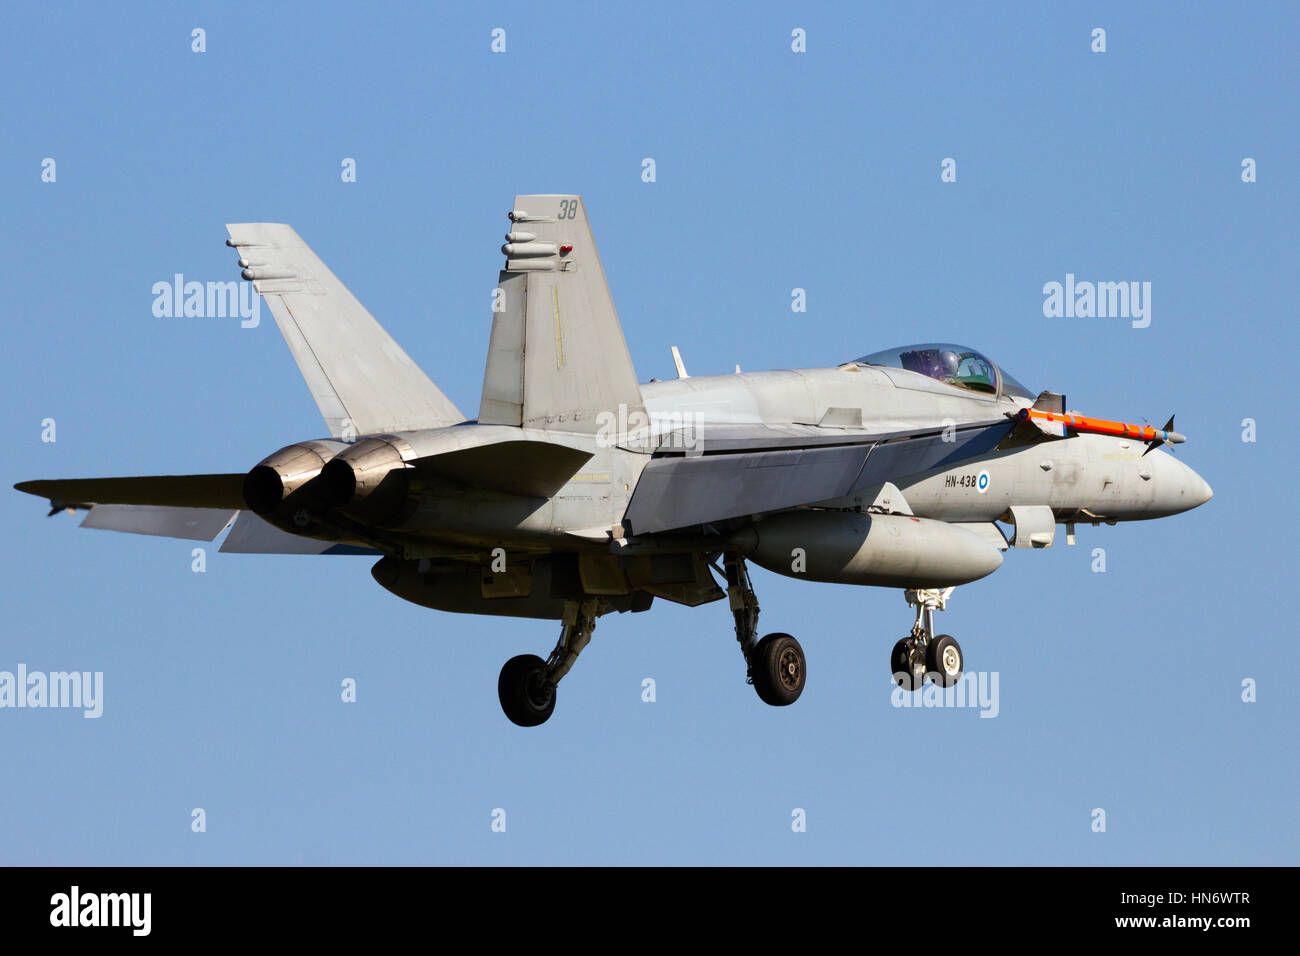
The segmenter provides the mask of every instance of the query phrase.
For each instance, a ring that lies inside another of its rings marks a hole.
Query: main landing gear
[[[952,636],[944,634],[936,636],[934,632],[933,614],[935,610],[943,610],[954,588],[943,589],[917,589],[904,591],[906,601],[917,608],[917,618],[910,635],[896,644],[891,655],[891,671],[896,684],[908,691],[920,689],[927,678],[933,680],[941,687],[951,687],[960,680],[963,666],[963,656],[960,646]]]
[[[580,601],[566,601],[560,638],[548,659],[544,661],[535,655],[521,655],[508,660],[502,669],[498,681],[499,700],[507,718],[517,725],[528,727],[540,725],[550,718],[555,706],[558,683],[569,671],[591,638],[600,608],[598,598],[587,598]]]
[[[746,663],[747,682],[752,684],[761,700],[771,706],[788,706],[800,697],[806,681],[806,660],[800,644],[791,634],[777,632],[757,639],[759,608],[743,556],[725,553],[723,560],[728,596],[735,623],[735,633]],[[538,726],[550,718],[555,706],[558,682],[568,673],[591,638],[601,605],[599,597],[566,602],[560,638],[546,661],[534,655],[520,655],[509,660],[502,668],[498,683],[499,700],[508,719],[520,726]],[[914,589],[904,591],[905,600],[917,610],[911,634],[896,644],[891,655],[891,670],[896,684],[908,691],[920,689],[928,678],[944,688],[956,685],[963,673],[963,655],[959,643],[950,635],[934,633],[933,612],[944,609],[954,589]]]
[[[549,719],[555,708],[558,682],[568,673],[591,638],[601,606],[599,598],[587,598],[580,601],[566,601],[559,642],[546,661],[535,655],[519,655],[507,661],[499,674],[498,695],[504,713],[511,722],[524,727],[538,726]],[[772,706],[784,706],[794,703],[802,693],[806,677],[806,661],[800,643],[788,633],[774,633],[757,640],[759,607],[743,557],[737,554],[725,554],[724,560],[727,589],[734,618],[736,636],[746,663],[748,683],[752,683],[761,700]]]
[[[748,683],[752,683],[760,699],[772,706],[784,706],[794,703],[802,693],[806,677],[806,661],[801,646],[793,636],[785,633],[772,633],[756,641],[759,605],[751,584],[743,557],[737,554],[724,554],[724,565],[728,597],[735,621],[735,632],[746,662]]]

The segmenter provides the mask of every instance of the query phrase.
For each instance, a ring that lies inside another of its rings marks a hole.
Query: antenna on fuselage
[[[690,377],[686,369],[682,358],[677,346],[671,346],[671,351],[677,373],[678,379],[685,379]]]

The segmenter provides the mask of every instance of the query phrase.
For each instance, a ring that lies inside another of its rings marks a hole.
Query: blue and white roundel
[[[977,476],[976,485],[977,489],[980,494],[984,494],[988,489],[990,482],[990,477],[987,470],[981,470]]]

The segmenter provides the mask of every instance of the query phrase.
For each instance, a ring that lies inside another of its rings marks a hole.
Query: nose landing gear
[[[955,589],[950,587],[946,589],[911,589],[904,592],[905,600],[917,608],[917,618],[910,635],[896,643],[891,654],[891,672],[896,684],[906,690],[919,690],[928,678],[943,688],[953,686],[961,679],[964,660],[960,646],[950,634],[934,635],[933,611],[945,609],[947,600]]]

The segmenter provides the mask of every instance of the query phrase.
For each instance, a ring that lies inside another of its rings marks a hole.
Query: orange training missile
[[[1175,444],[1185,442],[1185,436],[1169,429],[1173,421],[1172,416],[1166,429],[1158,429],[1148,425],[1144,426],[1094,418],[1077,415],[1054,413],[1031,408],[1022,408],[1016,416],[1023,421],[1034,419],[1060,423],[1081,433],[1085,432],[1132,438],[1140,441],[1162,443],[1166,442]]]

